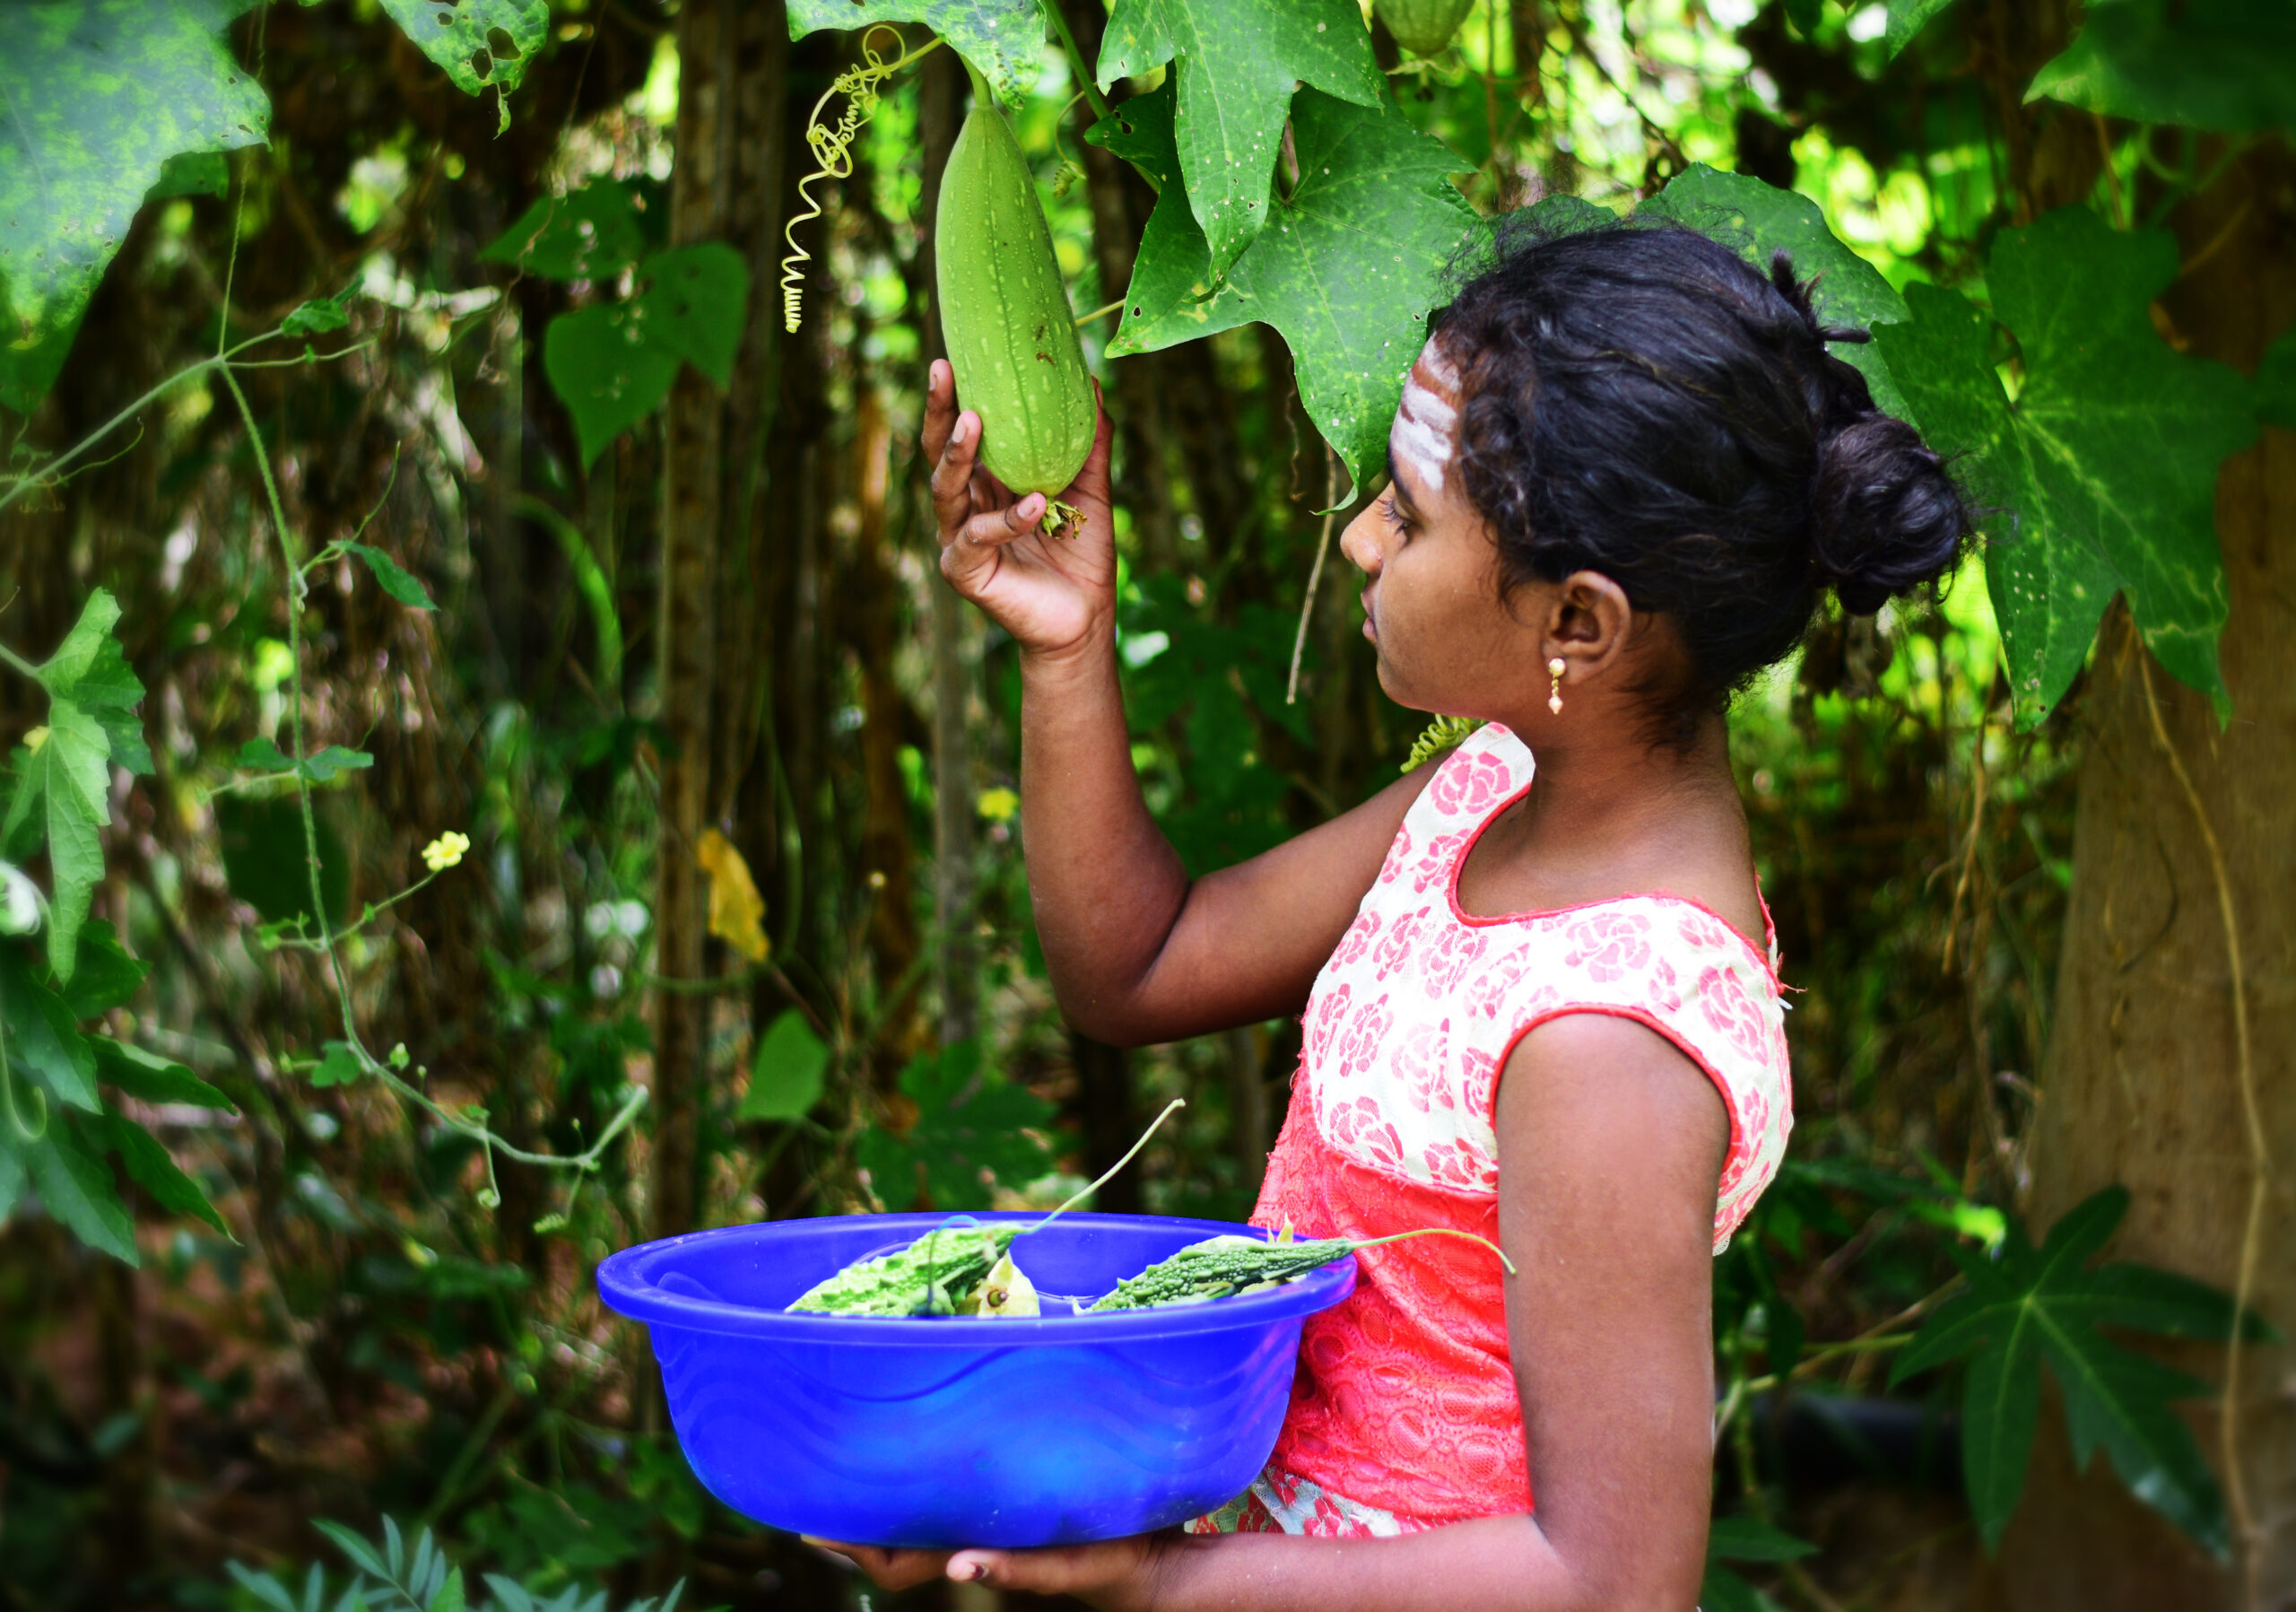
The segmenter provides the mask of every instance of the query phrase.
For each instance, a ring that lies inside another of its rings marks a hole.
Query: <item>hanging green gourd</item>
[[[1073,481],[1091,448],[1096,427],[1096,403],[1048,229],[1026,160],[982,75],[967,62],[973,102],[948,159],[937,201],[935,243],[940,319],[960,400],[983,422],[979,461],[1016,495],[1042,492],[1048,501],[1044,529],[1057,533],[1077,511],[1054,498]]]
[[[1403,49],[1419,57],[1433,57],[1448,47],[1473,4],[1474,0],[1374,0],[1373,13],[1383,22]]]

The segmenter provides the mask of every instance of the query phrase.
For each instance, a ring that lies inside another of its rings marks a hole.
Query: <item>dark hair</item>
[[[1825,588],[1848,613],[1865,614],[1952,570],[1972,531],[1969,510],[1942,460],[1909,424],[1875,409],[1866,378],[1827,346],[1864,334],[1824,327],[1783,250],[1767,277],[1735,252],[1692,229],[1624,224],[1550,237],[1519,215],[1500,224],[1494,260],[1465,283],[1437,327],[1442,349],[1462,372],[1461,454],[1465,492],[1496,532],[1504,587],[1594,570],[1617,581],[1637,608],[1674,617],[1692,663],[1688,685],[1666,692],[1666,716],[1682,720],[1721,704],[1760,669],[1785,657],[1806,632]]]

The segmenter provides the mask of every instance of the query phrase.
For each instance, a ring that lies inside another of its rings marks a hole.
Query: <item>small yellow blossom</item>
[[[24,743],[29,752],[36,754],[42,748],[49,736],[50,729],[45,726],[35,728],[28,731],[24,736]]]
[[[422,854],[426,865],[434,875],[458,865],[472,844],[465,834],[450,831],[437,838],[424,848]]]
[[[977,807],[979,815],[994,822],[1002,823],[1009,821],[1016,813],[1020,804],[1018,796],[1013,789],[1000,786],[983,790],[978,797]]]

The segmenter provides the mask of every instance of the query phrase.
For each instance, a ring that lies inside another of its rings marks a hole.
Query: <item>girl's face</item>
[[[1388,451],[1389,487],[1352,522],[1342,539],[1343,553],[1366,574],[1364,632],[1378,648],[1380,684],[1390,696],[1406,707],[1470,717],[1497,717],[1521,711],[1534,683],[1540,701],[1547,693],[1540,649],[1546,589],[1535,583],[1501,598],[1496,545],[1486,523],[1466,497],[1457,468],[1458,375],[1432,341],[1412,368],[1391,432]]]

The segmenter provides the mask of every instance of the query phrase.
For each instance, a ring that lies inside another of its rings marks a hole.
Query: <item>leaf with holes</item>
[[[1175,127],[1178,160],[1191,206],[1208,246],[1210,275],[1217,283],[1274,218],[1270,196],[1285,118],[1300,83],[1344,101],[1371,109],[1393,105],[1372,55],[1361,13],[1352,0],[1290,0],[1281,4],[1238,4],[1232,0],[1117,0],[1106,29],[1096,70],[1101,88],[1173,62],[1178,115]]]
[[[789,30],[793,39],[822,29],[857,30],[876,22],[922,24],[979,70],[1010,108],[1020,109],[1039,74],[1048,27],[1038,0],[787,0]]]
[[[2039,68],[2027,91],[2027,100],[2048,98],[2099,114],[2139,122],[2237,133],[2296,126],[2296,7],[2278,0],[2095,0],[2087,8],[2081,31],[2064,52]]]
[[[1265,188],[1270,222],[1221,283],[1210,273],[1209,250],[1179,185],[1167,184],[1146,229],[1112,355],[1156,350],[1258,319],[1283,333],[1295,358],[1302,404],[1361,486],[1381,474],[1389,429],[1405,374],[1423,343],[1427,313],[1443,296],[1443,274],[1455,251],[1479,222],[1448,178],[1464,164],[1441,144],[1419,134],[1390,103],[1366,109],[1306,88],[1293,103],[1292,120],[1300,180],[1288,198]],[[1170,108],[1133,101],[1118,110],[1135,125],[1124,140],[1152,146]]]
[[[1636,216],[1665,218],[1702,231],[1732,246],[1768,274],[1774,252],[1787,250],[1798,278],[1818,280],[1814,303],[1828,325],[1864,329],[1908,318],[1905,301],[1874,267],[1833,235],[1816,203],[1795,192],[1780,190],[1750,176],[1720,172],[1703,164],[1692,164],[1657,196],[1639,205]],[[1892,376],[1887,362],[1871,344],[1833,344],[1831,350],[1859,370],[1866,378],[1878,408],[1918,425],[1920,421]]]
[[[1939,1308],[1897,1360],[1891,1384],[1960,1359],[1969,1360],[1963,1399],[1962,1449],[1966,1489],[1986,1547],[1994,1549],[2021,1494],[2035,1427],[2044,1363],[2062,1390],[2076,1466],[2084,1466],[2100,1445],[2134,1494],[2222,1559],[2230,1550],[2224,1511],[2216,1482],[2173,1401],[2207,1392],[2205,1384],[2103,1338],[2100,1326],[2189,1339],[2229,1340],[2237,1313],[2228,1296],[2202,1284],[2146,1267],[2121,1263],[2087,1268],[2126,1214],[2129,1194],[2118,1185],[2097,1192],[2062,1216],[2037,1251],[2013,1219],[1995,1257],[1957,1246],[1950,1249],[1969,1288]],[[2242,1320],[2242,1336],[2262,1343],[2277,1336],[2251,1312]]]
[[[222,30],[248,0],[57,0],[48,4],[0,3],[0,405],[27,414],[52,386],[100,279],[150,191],[161,181],[171,156],[234,150],[265,140],[269,107],[263,91],[233,59]]]
[[[2031,727],[2062,697],[2083,665],[2105,608],[2117,591],[2125,595],[2147,645],[2167,670],[2230,710],[2216,657],[2229,598],[2213,517],[2218,465],[2253,440],[2257,428],[2249,385],[2229,366],[2175,352],[2152,327],[2150,303],[2178,274],[2176,242],[2163,231],[2115,232],[2087,209],[2074,206],[1997,235],[1987,264],[1992,319],[1957,293],[1917,285],[1909,294],[1910,323],[1879,327],[1876,342],[1915,402],[1932,445],[1960,458],[1961,472],[1988,516],[1987,577],[2021,725]],[[2013,402],[1994,373],[1996,319],[2016,343],[2022,381]]]
[[[490,85],[505,93],[517,88],[531,58],[548,39],[549,0],[382,0],[383,5],[411,40],[465,92],[475,95]]]

